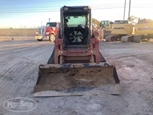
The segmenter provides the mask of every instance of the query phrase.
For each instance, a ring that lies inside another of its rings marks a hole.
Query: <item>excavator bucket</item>
[[[91,63],[87,63],[81,64],[83,63],[71,64],[51,64],[41,65],[39,66],[39,70],[38,79],[36,85],[34,89],[34,97],[45,96],[58,96],[77,95],[82,95],[85,93],[77,92],[79,93],[76,92],[76,88],[80,87],[81,88],[99,88],[106,91],[111,89],[111,87],[118,87],[117,84],[119,84],[120,81],[118,77],[116,69],[114,66],[110,66],[109,64],[101,62],[101,63],[98,64],[96,63],[89,64]],[[109,94],[119,94],[118,88],[117,91],[113,91]],[[75,90],[72,94],[72,89],[75,89]],[[71,91],[71,93],[69,92],[67,91]]]

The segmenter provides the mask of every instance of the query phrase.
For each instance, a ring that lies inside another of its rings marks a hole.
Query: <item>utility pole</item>
[[[130,17],[131,5],[131,0],[129,0],[129,8],[128,19]]]
[[[123,20],[125,20],[125,16],[126,6],[126,0],[125,0],[124,5],[124,9]]]

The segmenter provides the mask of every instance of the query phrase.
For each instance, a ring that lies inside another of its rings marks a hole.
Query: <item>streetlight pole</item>
[[[126,6],[126,0],[125,0],[124,7],[124,9],[123,20],[125,20],[125,16]]]
[[[129,8],[128,19],[130,17],[131,5],[131,0],[129,0]]]

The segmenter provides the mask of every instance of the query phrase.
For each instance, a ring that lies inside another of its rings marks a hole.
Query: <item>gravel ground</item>
[[[0,105],[0,115],[63,115],[153,115],[153,57],[153,43],[121,43],[117,42],[113,43],[108,43],[104,42],[100,43],[100,50],[103,55],[108,62],[113,64],[116,66],[119,77],[121,81],[120,86],[121,84],[122,89],[121,94],[117,96],[107,94],[101,91],[96,95],[89,94],[82,96],[57,97],[39,98],[32,98],[33,89],[37,79],[38,69],[38,65],[41,64],[47,63],[50,56],[53,48],[53,44],[47,41],[39,42],[35,40],[14,40],[12,41],[6,41],[0,42]],[[17,97],[24,97],[32,99],[37,102],[37,107],[31,111],[25,112],[14,112],[6,110],[3,106],[3,103],[8,99]]]

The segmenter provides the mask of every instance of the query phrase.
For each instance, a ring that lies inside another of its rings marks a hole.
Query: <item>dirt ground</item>
[[[122,89],[120,95],[116,96],[101,92],[96,95],[89,94],[82,96],[57,97],[39,98],[33,98],[32,93],[33,95],[34,86],[36,83],[38,71],[38,65],[41,64],[47,63],[50,56],[53,48],[53,44],[47,41],[39,42],[35,40],[13,40],[11,41],[4,41],[0,42],[0,115],[63,115],[153,115],[153,52],[153,43],[118,43],[120,42],[108,43],[104,42],[100,43],[100,50],[103,55],[108,62],[114,64],[117,69],[118,75],[121,81],[120,85]],[[37,102],[37,106],[34,110],[27,112],[20,113],[12,112],[7,110],[3,107],[3,103],[8,99],[17,97],[24,97],[32,99]]]

